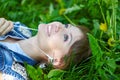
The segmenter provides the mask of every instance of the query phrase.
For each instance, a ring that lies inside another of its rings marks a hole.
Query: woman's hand
[[[13,26],[13,22],[9,21],[5,20],[7,19],[1,18],[0,19],[0,36],[4,35],[10,31],[12,30]]]

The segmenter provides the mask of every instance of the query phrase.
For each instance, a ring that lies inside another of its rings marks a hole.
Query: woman
[[[71,56],[69,55],[73,55],[70,53],[74,53],[75,57],[74,57],[73,61],[77,63],[81,61],[84,58],[88,57],[90,52],[89,51],[88,41],[86,35],[86,34],[88,31],[86,28],[80,27],[80,29],[69,24],[67,25],[65,25],[59,22],[54,22],[47,24],[40,24],[38,27],[38,32],[35,36],[31,37],[31,31],[25,25],[21,24],[18,22],[14,22],[8,21],[3,18],[0,18],[0,36],[1,34],[0,41],[0,65],[1,76],[3,80],[7,80],[4,78],[8,76],[16,80],[27,80],[27,75],[24,67],[23,64],[25,62],[31,65],[34,65],[38,63],[45,63],[49,64],[50,63],[52,64],[54,68],[62,69],[66,68],[69,64]]]

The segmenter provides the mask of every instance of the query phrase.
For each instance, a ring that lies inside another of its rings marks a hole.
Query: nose
[[[62,28],[63,30],[63,24],[59,22],[53,22],[48,25],[51,25],[55,30],[55,32],[57,32],[61,30]]]

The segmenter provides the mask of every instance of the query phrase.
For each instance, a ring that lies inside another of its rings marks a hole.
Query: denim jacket
[[[8,48],[9,47],[5,45],[4,42],[0,42],[0,71],[2,72],[3,76],[3,80],[10,80],[8,79],[13,80],[28,80],[25,68],[24,69],[23,63],[25,62],[31,65],[33,65],[37,63],[37,62],[28,56],[24,54],[26,53],[22,52],[17,52],[13,50]],[[22,40],[22,39],[26,39],[32,36],[31,31],[24,25],[19,22],[14,22],[14,27],[11,31],[6,34],[2,36],[0,36],[0,40],[4,40],[8,37],[9,37]]]

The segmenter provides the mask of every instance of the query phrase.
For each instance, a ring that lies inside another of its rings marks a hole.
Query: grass
[[[119,80],[120,76],[120,13],[120,1],[118,0],[53,0],[49,0],[49,4],[47,0],[31,0],[33,1],[25,0],[0,0],[0,16],[13,21],[19,21],[32,28],[37,28],[38,24],[41,23],[48,23],[54,21],[59,21],[63,23],[70,23],[74,25],[84,25],[90,29],[90,33],[88,35],[89,40],[91,49],[92,51],[92,56],[91,56],[89,61],[85,62],[83,62],[77,66],[75,65],[71,65],[70,69],[66,70],[49,69],[49,68],[45,69],[41,69],[37,67],[33,67],[29,65],[26,65],[27,70],[29,75],[32,80]]]

